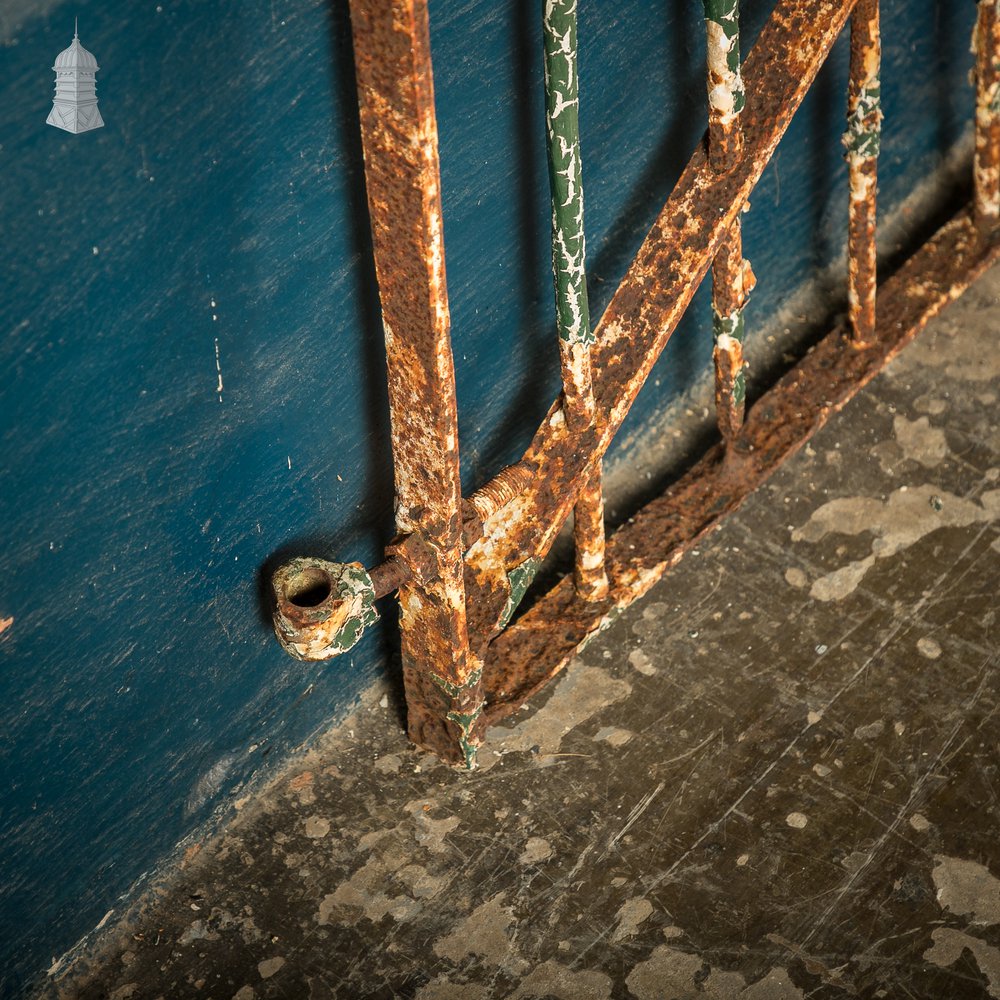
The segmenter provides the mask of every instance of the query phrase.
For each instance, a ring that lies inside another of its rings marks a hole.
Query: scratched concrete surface
[[[53,979],[63,995],[90,998],[411,998],[415,1000],[610,1000],[1000,997],[1000,805],[997,622],[1000,557],[1000,373],[995,331],[1000,324],[1000,269],[987,276],[715,535],[586,649],[563,678],[491,737],[478,773],[457,774],[407,746],[393,692],[381,692],[261,799],[247,804],[222,838],[191,853],[183,873],[105,941],[99,960]]]

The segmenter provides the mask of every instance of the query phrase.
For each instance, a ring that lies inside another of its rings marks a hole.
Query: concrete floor
[[[379,694],[188,864],[173,888],[145,908],[90,969],[60,983],[62,997],[128,998],[411,998],[415,1000],[610,1000],[1000,997],[1000,805],[997,620],[1000,567],[1000,269],[981,281],[709,540],[585,650],[564,677],[491,738],[479,772],[453,772],[407,746],[392,699]]]

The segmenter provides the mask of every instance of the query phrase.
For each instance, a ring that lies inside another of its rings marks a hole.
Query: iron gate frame
[[[512,713],[567,665],[577,651],[734,510],[908,344],[921,328],[1000,256],[1000,0],[979,0],[975,44],[976,109],[973,200],[876,289],[876,195],[879,124],[879,0],[779,0],[745,61],[739,58],[738,0],[707,0],[709,127],[603,313],[585,354],[563,351],[564,392],[551,405],[522,459],[465,499],[461,496],[454,366],[450,334],[427,0],[350,0],[369,211],[385,334],[396,501],[396,536],[376,568],[303,557],[281,567],[273,576],[275,630],[286,651],[301,659],[323,659],[349,649],[377,617],[373,601],[397,590],[409,739],[447,761],[471,768],[488,727]],[[849,18],[851,42],[847,145],[851,194],[848,233],[848,316],[744,413],[742,310],[755,278],[742,255],[739,218],[775,149]],[[713,269],[716,394],[721,439],[682,477],[610,536],[605,547],[599,468],[605,452],[708,270]],[[516,607],[574,508],[577,568],[512,621]]]

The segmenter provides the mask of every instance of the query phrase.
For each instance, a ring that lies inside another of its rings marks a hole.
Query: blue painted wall
[[[286,659],[271,634],[260,596],[268,568],[292,552],[374,561],[391,531],[391,483],[382,348],[364,202],[345,0],[148,0],[10,0],[0,14],[0,454],[1,466],[0,619],[14,618],[0,642],[0,995],[15,996],[118,902],[118,898],[218,807],[345,709],[390,660],[391,629],[371,636],[351,655],[322,666]],[[446,231],[466,489],[473,488],[519,455],[558,388],[550,296],[537,3],[453,0],[431,4]],[[600,312],[704,128],[703,29],[696,0],[583,1],[581,15],[584,153],[592,311]],[[841,44],[753,199],[745,240],[761,283],[751,308],[751,326],[770,315],[812,270],[839,252],[845,217],[844,167],[839,155],[847,51]],[[887,0],[882,206],[892,208],[956,140],[968,119],[967,50],[975,5],[947,0]],[[47,126],[54,56],[69,43],[76,14],[83,43],[97,55],[104,130],[76,137]],[[711,351],[702,293],[629,421],[638,427],[706,367]],[[754,35],[770,10],[769,0],[744,0],[747,29]]]

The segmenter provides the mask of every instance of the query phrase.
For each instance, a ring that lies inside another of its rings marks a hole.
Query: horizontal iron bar
[[[716,444],[687,474],[612,536],[608,544],[609,600],[599,605],[578,599],[571,580],[564,579],[493,642],[485,665],[483,681],[487,702],[481,721],[482,729],[511,713],[569,662],[576,651],[607,622],[610,614],[640,597],[703,536],[718,527],[722,518],[738,509],[745,499],[896,356],[934,316],[963,291],[1000,256],[1000,245],[978,231],[970,205],[945,226],[879,288],[879,308],[875,344],[864,350],[855,349],[844,326],[831,331],[805,358],[754,405],[736,442],[744,461],[726,463],[724,446]]]

